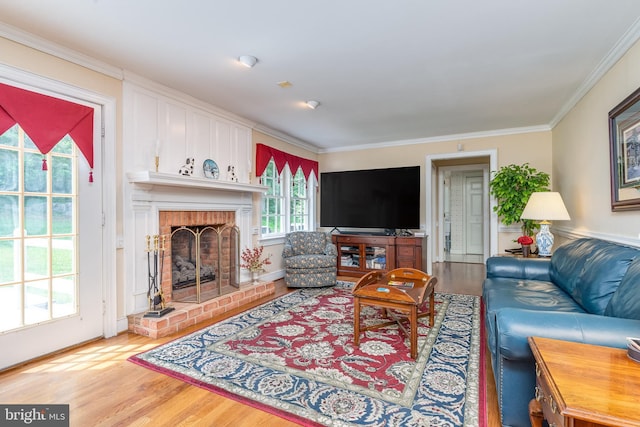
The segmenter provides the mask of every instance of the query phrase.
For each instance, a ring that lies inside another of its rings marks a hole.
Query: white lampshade
[[[544,221],[553,220],[570,220],[570,217],[559,192],[533,192],[530,197],[525,208],[522,212],[521,219]]]

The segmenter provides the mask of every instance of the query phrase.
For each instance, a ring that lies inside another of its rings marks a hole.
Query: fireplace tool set
[[[166,306],[161,287],[163,270],[165,245],[165,236],[153,235],[155,236],[146,235],[146,249],[148,261],[148,291],[147,295],[149,300],[149,311],[146,312],[143,317],[161,317],[175,309]],[[153,237],[153,245],[151,240]]]

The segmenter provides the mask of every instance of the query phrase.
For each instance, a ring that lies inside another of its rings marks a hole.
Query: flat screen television
[[[348,228],[405,229],[420,229],[420,166],[320,173],[320,223],[321,227]]]

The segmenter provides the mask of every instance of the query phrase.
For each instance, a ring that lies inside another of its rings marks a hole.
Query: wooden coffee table
[[[410,352],[412,360],[417,358],[417,318],[429,315],[429,325],[434,326],[435,302],[434,289],[438,279],[419,270],[408,268],[399,268],[386,272],[372,271],[363,276],[357,283],[352,292],[354,299],[354,339],[355,347],[359,346],[360,334],[365,331],[385,327],[397,323],[404,333],[410,337]],[[386,315],[391,321],[360,328],[360,309],[364,305],[384,308]],[[409,320],[409,332],[405,329],[401,322],[407,318],[395,316],[386,309],[394,309],[406,314]],[[428,311],[417,313],[427,297],[429,298],[429,307]],[[406,285],[394,286],[389,282],[401,282]]]

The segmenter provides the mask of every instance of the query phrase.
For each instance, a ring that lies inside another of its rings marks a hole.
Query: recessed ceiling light
[[[259,61],[256,57],[248,55],[243,55],[238,58],[239,62],[243,65],[248,68],[252,68]]]
[[[292,83],[288,81],[285,80],[277,83],[280,87],[285,88],[291,87],[292,85]]]
[[[310,100],[306,102],[306,104],[307,106],[312,109],[316,109],[320,104],[318,101],[314,100]]]

